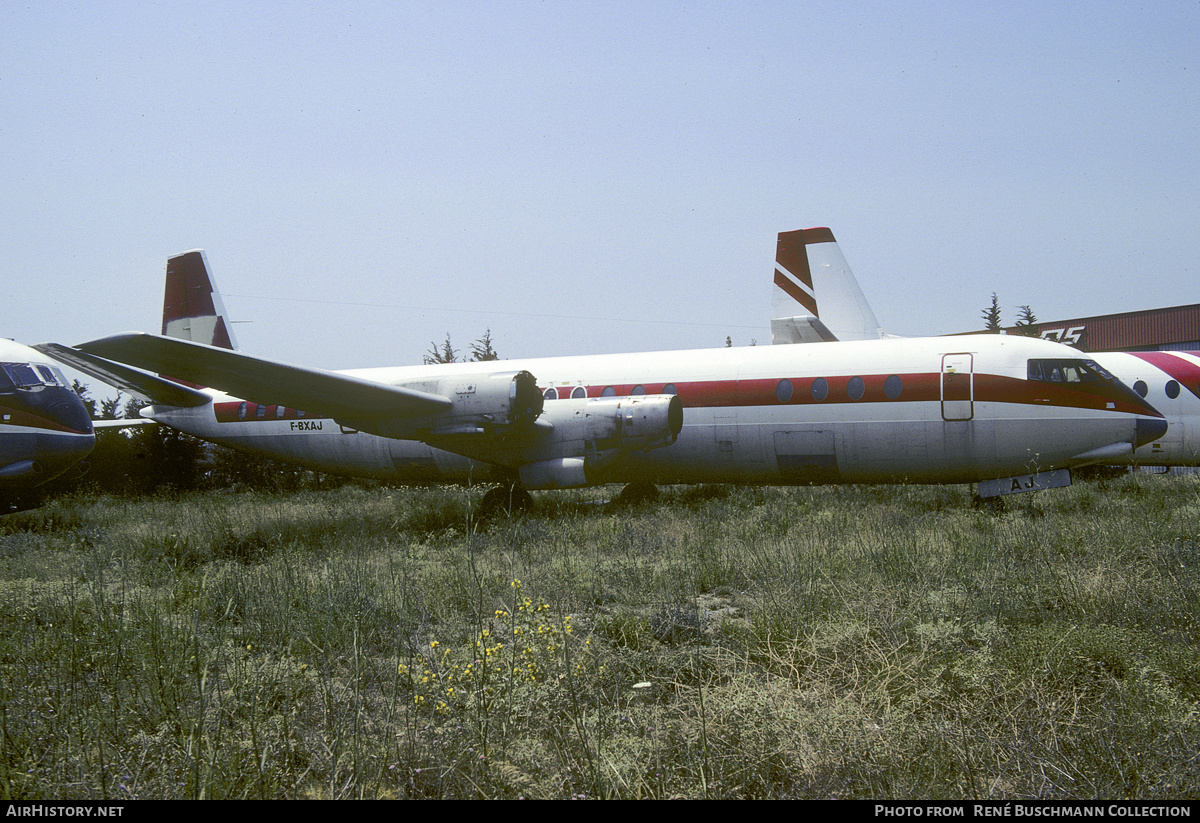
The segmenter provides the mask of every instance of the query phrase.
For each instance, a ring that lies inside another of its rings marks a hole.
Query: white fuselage
[[[1161,430],[1161,415],[1118,382],[1086,386],[1055,385],[1027,379],[1027,361],[1079,359],[1079,352],[1051,342],[997,335],[547,358],[356,370],[344,374],[392,385],[528,370],[547,395],[542,420],[564,419],[554,404],[587,404],[570,398],[678,394],[683,406],[683,427],[671,445],[630,453],[589,473],[588,482],[891,483],[955,483],[1010,476],[1091,462],[1097,454],[1126,453]],[[505,469],[410,440],[391,439],[346,429],[332,419],[307,417],[297,410],[242,401],[214,391],[214,403],[193,408],[149,407],[147,416],[202,438],[321,470],[403,482],[492,480],[505,476]],[[566,425],[555,424],[567,453],[590,454],[591,443],[571,441]],[[531,488],[581,484],[546,481]]]
[[[1114,462],[1159,466],[1200,466],[1200,352],[1091,352],[1084,356],[1096,361],[1143,397],[1164,415],[1170,425],[1167,432],[1159,439],[1137,448],[1132,455]]]

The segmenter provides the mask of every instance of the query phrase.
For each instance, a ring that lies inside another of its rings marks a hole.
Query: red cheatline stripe
[[[23,410],[0,405],[0,424],[51,431],[76,434],[86,434],[48,418]]]
[[[825,400],[815,400],[812,395],[813,377],[788,377],[794,387],[789,402],[781,405],[776,394],[778,378],[681,382],[674,383],[684,408],[700,408],[796,405],[846,405],[878,403],[935,402],[940,400],[941,373],[933,372],[900,375],[903,390],[895,401],[888,399],[884,392],[885,374],[862,375],[866,389],[860,400],[850,400],[848,393],[849,375],[823,377],[828,386]],[[1091,389],[975,372],[973,402],[994,402],[1028,406],[1088,409],[1160,416],[1144,404],[1136,403],[1126,394],[1107,385],[1096,386]],[[248,402],[245,420],[238,421],[238,402],[217,403],[215,409],[218,422],[259,422],[256,405]],[[642,385],[649,395],[661,393],[666,383],[612,384],[616,397],[628,397],[635,385]],[[295,410],[286,409],[283,418],[277,417],[275,406],[270,406],[261,422],[299,419]],[[601,397],[605,385],[587,386],[588,397]]]
[[[1200,398],[1200,367],[1186,359],[1173,352],[1130,352],[1135,356],[1146,361],[1174,378],[1193,394]]]
[[[776,268],[774,276],[774,280],[775,284],[815,316],[817,316],[817,305],[815,299],[797,286],[785,275]]]

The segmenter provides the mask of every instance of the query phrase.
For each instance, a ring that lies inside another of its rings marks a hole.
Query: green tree
[[[175,491],[196,487],[201,472],[200,463],[204,453],[204,444],[196,438],[165,426],[152,423],[145,423],[126,427],[104,427],[96,430],[96,445],[89,459],[91,468],[84,480],[86,484],[104,492],[118,494],[152,494],[164,491]],[[122,404],[119,393],[117,397],[102,399],[96,420],[140,419],[139,411],[147,403],[132,397]]]
[[[1038,337],[1037,319],[1029,305],[1024,305],[1019,307],[1020,310],[1015,328],[1015,333],[1023,336],[1032,337]]]
[[[200,487],[210,489],[237,487],[250,488],[273,492],[290,492],[334,487],[360,481],[317,472],[292,463],[272,459],[219,444],[205,443],[204,456],[201,461],[202,475],[199,481]]]
[[[77,379],[72,382],[72,388],[87,410],[90,416],[94,418],[96,413],[96,401],[90,395],[90,388]]]
[[[459,352],[453,348],[449,332],[447,332],[446,339],[440,347],[435,343],[431,342],[431,347],[424,357],[424,364],[434,364],[453,363],[458,361],[458,356]]]
[[[98,409],[93,411],[93,415],[94,419],[103,420],[114,420],[120,418],[119,412],[121,395],[118,391],[118,394],[112,397],[106,398],[100,402]]]
[[[991,305],[983,311],[982,317],[985,321],[985,329],[992,333],[999,333],[1002,329],[1001,311],[999,306],[997,293],[993,292],[991,299]]]
[[[490,328],[487,328],[483,335],[471,344],[471,361],[494,361],[499,359],[499,355],[494,350],[490,333]]]

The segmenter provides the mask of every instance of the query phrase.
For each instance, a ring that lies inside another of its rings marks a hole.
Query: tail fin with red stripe
[[[772,337],[774,343],[789,343],[878,339],[885,336],[829,228],[820,227],[778,233],[772,305]]]
[[[167,262],[162,331],[163,335],[236,351],[237,346],[220,294],[211,278],[204,251],[194,250],[170,257]]]

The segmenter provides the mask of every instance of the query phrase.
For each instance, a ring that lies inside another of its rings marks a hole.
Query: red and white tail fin
[[[163,335],[236,351],[237,346],[221,297],[210,275],[205,254],[200,250],[192,250],[169,258],[167,262],[162,331]]]
[[[772,304],[772,343],[791,343],[877,339],[885,336],[830,230],[822,227],[778,233]]]

